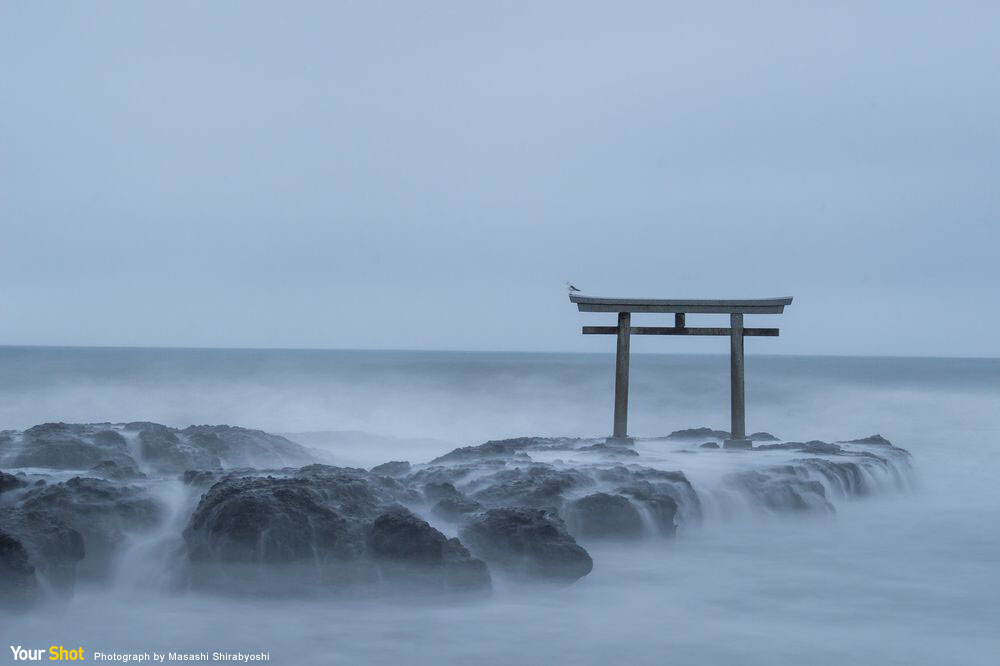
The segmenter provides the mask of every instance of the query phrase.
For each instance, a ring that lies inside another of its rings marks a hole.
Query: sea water
[[[1000,649],[1000,363],[997,359],[874,358],[762,356],[747,356],[748,430],[767,430],[784,439],[849,439],[879,432],[914,455],[911,486],[852,500],[836,499],[836,516],[707,513],[704,521],[669,540],[588,545],[595,562],[594,573],[566,588],[498,584],[491,598],[473,601],[260,600],[201,595],[163,584],[170,550],[191,498],[167,482],[158,492],[174,510],[162,533],[148,534],[127,549],[111,586],[79,589],[72,601],[0,617],[0,644],[34,648],[61,645],[102,652],[269,653],[272,663],[397,664],[626,663],[651,664],[994,664]],[[609,355],[418,352],[20,348],[0,348],[0,428],[23,428],[43,422],[154,421],[174,426],[226,423],[288,434],[343,464],[369,466],[390,459],[425,461],[456,446],[519,435],[605,436],[611,425],[613,358]],[[633,361],[629,432],[642,438],[694,426],[728,427],[728,357],[635,354]],[[698,492],[712,492],[711,459],[702,457],[688,471]]]

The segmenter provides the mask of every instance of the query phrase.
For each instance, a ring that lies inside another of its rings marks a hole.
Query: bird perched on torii
[[[569,282],[565,282],[566,286],[569,292],[572,293],[582,291]]]

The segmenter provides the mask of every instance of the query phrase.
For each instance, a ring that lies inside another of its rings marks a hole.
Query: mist
[[[999,647],[991,623],[1000,542],[989,526],[999,518],[993,480],[998,470],[995,412],[1000,365],[986,360],[751,357],[748,363],[750,429],[771,431],[783,439],[849,439],[878,431],[910,452],[913,462],[890,473],[872,472],[864,496],[845,495],[828,485],[829,511],[786,512],[750,503],[726,484],[728,473],[790,459],[781,451],[757,453],[752,459],[726,453],[691,454],[657,439],[670,429],[725,421],[725,358],[639,355],[634,358],[636,446],[647,466],[684,470],[700,499],[701,519],[681,522],[676,537],[629,541],[581,539],[594,560],[594,572],[570,586],[527,584],[495,572],[493,590],[486,598],[455,599],[416,591],[378,596],[354,592],[332,598],[200,591],[178,586],[177,538],[201,491],[166,478],[155,492],[167,510],[158,530],[132,535],[107,584],[80,586],[73,598],[4,619],[3,639],[27,645],[58,641],[123,652],[225,650],[270,653],[279,664],[323,659],[337,663],[548,662],[567,658],[585,664],[625,659],[639,663],[661,663],[665,655],[684,663],[807,661],[811,663],[981,663]],[[47,368],[12,406],[20,382],[9,350],[4,360],[4,418],[33,420],[150,418],[175,425],[224,420],[287,433],[310,432],[324,453],[366,466],[391,459],[422,462],[458,446],[522,433],[599,436],[610,429],[610,356],[314,352],[304,363],[299,352],[124,351],[101,377],[89,367],[101,350],[31,350],[31,368]],[[539,462],[566,454],[531,454]],[[76,405],[68,395],[87,396]],[[187,364],[198,364],[197,380]]]

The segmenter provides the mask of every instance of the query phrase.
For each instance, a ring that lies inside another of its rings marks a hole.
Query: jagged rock
[[[13,467],[37,467],[55,469],[86,470],[106,460],[124,464],[134,464],[126,440],[108,424],[81,424],[47,423],[32,427],[22,433],[14,431],[0,432],[0,466]]]
[[[699,448],[710,449],[719,449],[720,445],[715,442],[706,442],[699,445]]]
[[[148,476],[140,471],[137,465],[132,461],[125,462],[121,461],[105,460],[93,467],[90,471],[96,475],[106,479],[127,481],[132,480],[144,479]]]
[[[642,519],[636,507],[625,496],[600,492],[569,502],[563,513],[569,532],[578,538],[636,538],[642,536],[643,530]]]
[[[518,467],[502,470],[490,475],[477,479],[470,484],[470,494],[471,498],[487,506],[498,507],[527,507],[557,510],[562,506],[568,491],[595,486],[594,480],[586,474],[576,469],[558,469],[552,465],[542,464],[534,464],[527,467]]]
[[[0,493],[26,486],[27,484],[25,481],[16,476],[0,471]]]
[[[537,443],[537,438],[518,438],[508,440],[490,441],[480,445],[457,448],[450,452],[432,460],[431,465],[446,463],[475,462],[493,459],[507,460],[512,459],[530,461],[529,456],[524,451]]]
[[[793,510],[800,511],[820,511],[833,513],[835,508],[827,501],[825,489],[821,482],[802,477],[795,465],[782,465],[763,469],[741,472],[728,477],[733,481],[756,502],[770,509],[777,511]]]
[[[206,486],[215,483],[222,474],[211,470],[186,470],[180,477],[183,483],[190,486]]]
[[[727,431],[716,430],[704,427],[673,431],[666,439],[675,440],[702,440],[711,438],[723,440],[730,438],[730,433]]]
[[[599,470],[595,475],[598,481],[612,485],[613,491],[643,501],[659,524],[661,533],[667,535],[673,534],[676,522],[674,517],[685,523],[695,523],[702,517],[702,509],[700,499],[690,482],[682,472],[661,470],[633,465],[618,465],[613,467]]]
[[[484,562],[474,558],[458,539],[448,539],[440,532],[402,507],[396,507],[376,518],[372,524],[370,534],[371,555],[379,562],[382,575],[408,583],[416,581],[424,587],[440,588],[446,591],[466,591],[488,589],[491,584],[489,572]]]
[[[749,438],[752,441],[779,441],[779,439],[773,435],[767,432],[757,432],[750,435]]]
[[[176,430],[158,424],[145,422],[133,422],[125,425],[125,430],[133,435],[137,440],[139,454],[146,463],[161,472],[180,472],[190,469],[221,469],[221,461],[217,455],[195,447],[187,439],[180,436]]]
[[[640,454],[632,448],[621,446],[613,446],[598,443],[576,449],[576,451],[583,453],[589,453],[598,454],[606,456],[619,457],[639,457]]]
[[[8,506],[0,510],[0,533],[6,535],[6,556],[0,554],[0,560],[6,559],[6,563],[0,562],[0,569],[7,568],[8,581],[22,598],[18,603],[31,601],[40,577],[44,582],[46,588],[58,595],[67,596],[71,594],[76,582],[78,562],[83,559],[85,552],[84,542],[80,534],[49,511],[27,510]],[[0,588],[5,594],[4,573],[0,572]]]
[[[411,469],[411,464],[407,461],[391,461],[372,467],[370,472],[381,475],[395,477],[404,476],[410,473]]]
[[[425,499],[429,502],[434,502],[446,499],[458,499],[464,497],[451,482],[431,482],[424,485],[423,492]]]
[[[816,455],[835,455],[841,453],[842,448],[836,444],[829,443],[818,440],[814,440],[807,442],[786,442],[778,444],[772,444],[760,445],[752,449],[757,451],[774,450],[795,450]]]
[[[446,498],[440,500],[432,507],[431,511],[435,516],[447,521],[453,522],[457,522],[462,520],[469,515],[480,511],[484,508],[480,503],[470,499],[462,497]]]
[[[876,434],[864,438],[845,441],[839,443],[860,444],[893,447],[892,443],[881,435],[880,434]]]
[[[225,425],[199,425],[186,428],[178,432],[196,449],[218,458],[225,468],[251,467],[258,468],[297,466],[314,462],[315,458],[308,449],[283,437],[261,431]],[[199,465],[187,465],[185,469],[199,468]]]
[[[651,519],[659,535],[664,536],[674,536],[677,528],[677,516],[679,512],[678,502],[675,498],[677,490],[673,487],[665,488],[663,484],[659,484],[648,481],[640,481],[634,484],[620,487],[618,491],[644,507]],[[687,514],[691,520],[700,515],[700,503],[695,502],[695,506],[687,508]],[[692,496],[695,491],[691,490]]]
[[[0,608],[22,608],[34,603],[38,590],[38,583],[35,577],[35,569],[30,563],[29,555],[23,544],[16,538],[0,530],[0,589],[4,590],[0,598]]]
[[[536,509],[503,508],[489,510],[475,518],[460,531],[460,537],[474,555],[483,559],[493,568],[498,568],[518,577],[538,578],[567,583],[572,582],[588,574],[592,569],[593,563],[591,557],[568,533],[562,520],[552,513]]]
[[[358,469],[313,465],[294,471],[294,477],[227,477],[213,486],[203,496],[184,533],[196,585],[240,584],[255,590],[275,591],[360,585],[376,585],[381,581],[429,584],[446,590],[480,588],[490,583],[485,566],[469,557],[467,552],[397,504],[400,500],[415,502],[420,496],[395,480]],[[404,571],[403,565],[424,568]],[[226,565],[255,565],[240,568]],[[404,541],[409,537],[416,539],[408,544]]]
[[[20,499],[17,506],[26,511],[44,511],[56,517],[82,535],[87,556],[78,568],[80,575],[88,578],[105,579],[109,576],[114,556],[128,534],[150,530],[163,519],[163,507],[152,498],[144,487],[119,484],[100,479],[75,477],[65,482],[28,490]]]

